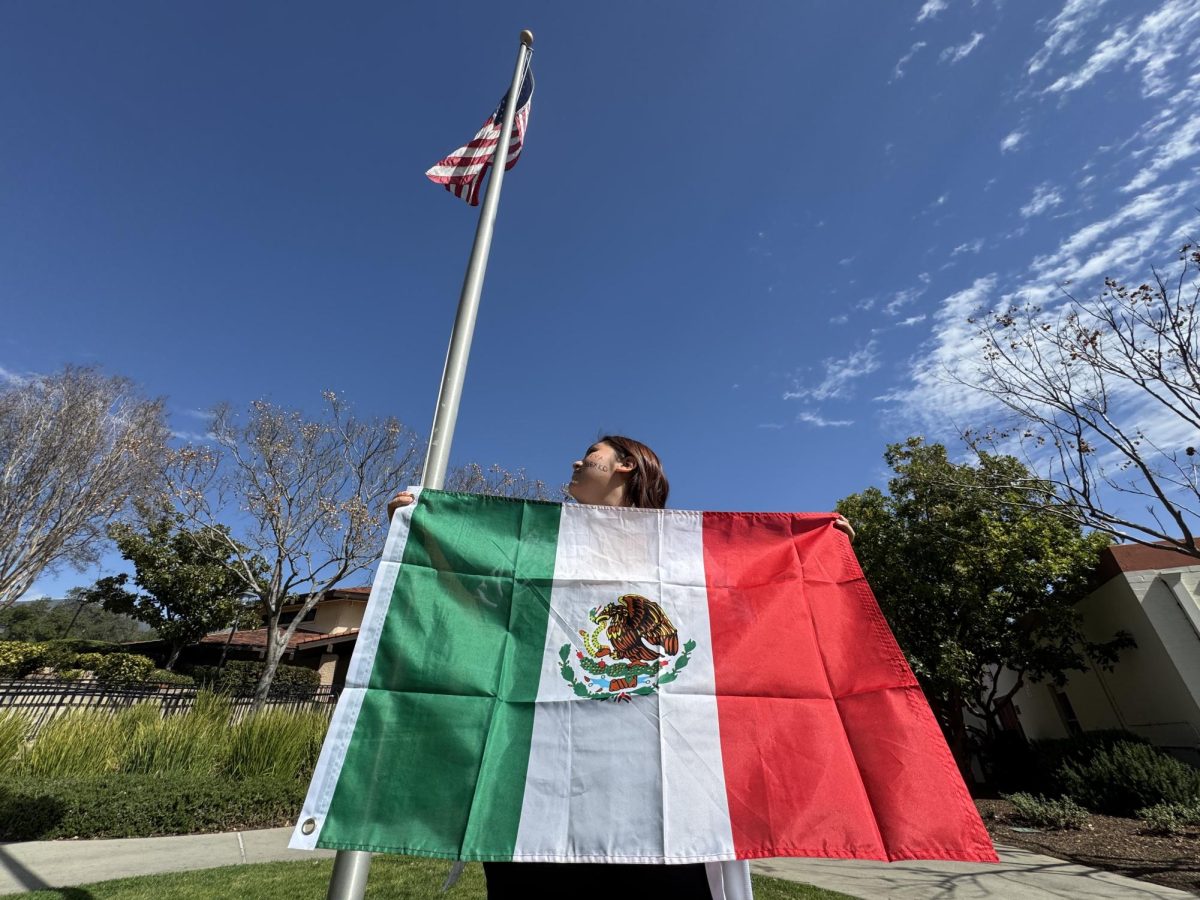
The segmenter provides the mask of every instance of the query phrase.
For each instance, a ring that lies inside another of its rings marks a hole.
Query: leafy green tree
[[[981,454],[976,465],[950,462],[944,446],[909,437],[905,443],[889,445],[884,458],[894,473],[886,494],[875,487],[843,499],[837,506],[857,527],[855,551],[895,635],[942,724],[950,744],[964,770],[972,748],[990,749],[1000,735],[1000,711],[1024,684],[1048,680],[1062,686],[1070,671],[1086,670],[1093,663],[1110,668],[1121,649],[1134,645],[1129,635],[1120,631],[1107,641],[1091,642],[1083,635],[1075,606],[1088,592],[1099,555],[1109,539],[1106,534],[1083,534],[1078,525],[1062,514],[1048,483],[1036,493],[1029,492],[1030,471],[1016,458]],[[983,721],[982,729],[967,725],[964,708]],[[1010,685],[999,677],[1004,669],[1016,676]]]
[[[111,613],[81,596],[83,589],[73,587],[65,599],[56,600],[48,598],[20,602],[0,611],[0,640],[39,642],[67,638],[114,642],[154,639],[157,634],[141,623],[123,615]]]
[[[228,532],[218,527],[190,531],[176,514],[149,515],[140,529],[124,522],[110,525],[107,532],[125,559],[135,566],[134,584],[141,590],[128,590],[129,576],[124,573],[99,579],[84,595],[91,601],[100,603],[106,611],[127,615],[152,627],[172,648],[165,668],[171,669],[183,648],[210,632],[239,624],[246,612],[240,598],[248,589],[247,581],[229,563],[230,550]]]

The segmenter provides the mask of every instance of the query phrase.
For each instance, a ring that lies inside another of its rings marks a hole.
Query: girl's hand
[[[416,498],[411,492],[405,491],[400,491],[389,501],[387,509],[389,522],[394,515],[397,509],[410,505],[414,502]]]
[[[848,519],[841,514],[837,514],[837,517],[832,525],[838,530],[846,534],[850,541],[853,541],[855,537],[855,532]]]

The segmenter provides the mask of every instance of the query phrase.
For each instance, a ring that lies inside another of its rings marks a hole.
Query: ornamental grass
[[[267,709],[247,716],[234,727],[229,737],[229,752],[224,767],[227,774],[235,778],[249,778],[265,776],[289,777],[299,772],[310,773],[316,761],[328,722],[328,716],[320,711],[291,711],[279,709]]]
[[[194,775],[240,778],[267,776],[307,779],[313,768],[329,721],[328,711],[299,711],[267,709],[236,719],[228,698],[202,691],[189,711],[164,716],[158,703],[147,701],[120,710],[76,709],[59,716],[41,728],[32,741],[27,741],[28,719],[15,713],[0,714],[0,764],[29,776],[54,779],[86,778],[114,774],[157,776]]]
[[[12,761],[16,759],[22,748],[31,729],[31,723],[28,715],[21,711],[12,709],[0,712],[0,767],[7,771],[11,768]]]

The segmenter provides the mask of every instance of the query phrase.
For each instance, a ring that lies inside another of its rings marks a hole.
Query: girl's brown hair
[[[635,507],[660,509],[665,507],[669,491],[669,484],[657,454],[645,444],[627,437],[614,435],[606,435],[599,440],[613,447],[623,460],[632,460],[635,465],[626,486],[626,499],[629,505]]]

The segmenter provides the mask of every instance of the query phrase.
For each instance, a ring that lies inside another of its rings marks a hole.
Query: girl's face
[[[622,461],[615,448],[603,441],[590,446],[581,459],[572,463],[573,473],[568,489],[569,494],[580,503],[600,505],[619,505],[623,500],[624,486],[633,467],[631,463]]]

